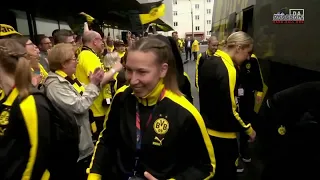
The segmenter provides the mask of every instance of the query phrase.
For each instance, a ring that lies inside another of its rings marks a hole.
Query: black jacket
[[[1,113],[0,120],[0,179],[12,180],[29,178],[32,179],[41,179],[48,169],[50,137],[50,124],[49,122],[50,116],[48,104],[44,98],[40,96],[35,96],[31,95],[26,98],[19,104],[19,101],[15,101],[19,93],[15,87],[1,105],[0,108]]]
[[[240,117],[237,111],[238,108],[237,103],[237,93],[238,89],[237,78],[237,71],[231,59],[228,54],[222,51],[218,51],[214,56],[209,57],[207,61],[204,61],[202,66],[200,67],[198,84],[199,82],[199,91],[200,111],[206,123],[207,128],[210,135],[222,138],[236,138],[236,132],[243,130],[248,134],[252,132],[251,124],[244,122]]]
[[[259,63],[257,57],[254,55],[253,54],[249,60],[245,60],[241,66],[240,67],[240,82],[243,89],[244,87],[245,93],[249,91],[251,92],[254,91],[263,92],[263,85],[262,76]]]
[[[318,163],[320,159],[319,153],[320,149],[319,145],[320,129],[320,117],[319,113],[320,105],[320,81],[316,82],[308,82],[284,90],[275,94],[267,100],[260,112],[261,117],[260,124],[261,128],[257,129],[257,133],[259,136],[259,141],[263,150],[261,155],[264,165],[265,163],[264,179],[288,179],[290,175],[297,177],[303,177],[303,179],[319,179],[319,166],[314,164]]]
[[[139,162],[136,169],[139,176],[143,177],[144,171],[147,171],[160,180],[173,178],[179,180],[200,180],[213,176],[215,165],[215,160],[213,152],[213,148],[201,116],[193,105],[188,102],[183,96],[179,96],[166,89],[163,97],[159,102],[158,99],[164,86],[161,82],[157,86],[146,99],[137,98],[130,87],[124,86],[117,91],[108,114],[106,122],[106,126],[99,138],[92,162],[88,170],[90,174],[88,179],[92,180],[101,178],[112,179],[127,179],[131,175],[134,168],[136,155],[139,154]],[[138,154],[136,151],[136,125],[135,121],[136,115],[136,102],[139,102],[142,131],[142,147]],[[156,106],[149,127],[145,124],[155,104]],[[115,172],[110,171],[116,168]]]

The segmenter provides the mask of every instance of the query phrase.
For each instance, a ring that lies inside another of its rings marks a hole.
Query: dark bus
[[[274,0],[214,0],[212,32],[216,34],[220,40],[225,40],[234,28],[238,28],[248,33],[253,37],[255,42],[254,47],[254,52],[259,59],[262,70],[265,83],[268,87],[268,93],[269,95],[300,83],[309,81],[320,80],[320,55],[318,45],[320,37],[317,13],[320,6],[320,1],[312,1],[284,0],[280,1]],[[281,13],[288,14],[293,12],[303,14],[305,20],[294,24],[278,24],[273,22],[273,15]]]

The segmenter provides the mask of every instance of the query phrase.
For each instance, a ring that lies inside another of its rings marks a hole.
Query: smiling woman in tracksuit
[[[117,179],[122,180],[136,177],[144,179],[172,179],[182,180],[209,179],[214,175],[215,163],[213,148],[205,127],[204,122],[201,116],[194,106],[186,99],[180,91],[177,83],[175,63],[172,53],[168,46],[164,42],[152,37],[137,40],[135,47],[129,50],[126,65],[126,75],[130,86],[124,86],[118,90],[114,98],[105,123],[105,128],[101,134],[94,153],[90,166],[87,170],[90,180],[107,179]]]

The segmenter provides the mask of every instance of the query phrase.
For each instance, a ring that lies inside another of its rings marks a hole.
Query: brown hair
[[[166,43],[154,37],[151,37],[147,38],[142,38],[138,41],[137,41],[135,46],[131,48],[130,48],[128,52],[133,51],[152,52],[156,55],[157,59],[156,60],[159,64],[166,63],[168,64],[168,70],[166,75],[164,78],[164,82],[165,88],[179,95],[183,95],[182,94],[179,89],[179,87],[177,81],[176,65],[174,57],[170,48]]]
[[[52,72],[54,72],[57,70],[61,70],[62,66],[62,64],[72,59],[75,55],[74,48],[72,44],[66,43],[59,43],[53,47],[48,55],[48,57],[49,67]]]
[[[65,29],[61,29],[53,33],[53,40],[55,45],[61,43],[65,43],[67,37],[68,38],[69,36],[73,36],[73,32],[70,30]]]
[[[22,36],[14,38],[16,41],[24,47],[26,46],[26,44],[30,38],[26,36]]]
[[[31,68],[35,69],[39,69],[39,60],[40,56],[35,56],[31,55],[27,52],[26,56],[25,56],[29,61],[30,59],[30,64]],[[27,42],[30,40],[31,41],[29,37],[27,36],[22,36],[14,38],[15,40],[25,48],[26,48],[27,44]],[[34,43],[33,46],[35,46]]]
[[[0,65],[8,75],[10,75],[14,76],[15,84],[20,94],[20,98],[24,98],[28,96],[30,91],[29,90],[31,82],[31,73],[29,61],[25,58],[26,54],[27,54],[25,48],[15,40],[13,39],[1,39],[0,42]]]

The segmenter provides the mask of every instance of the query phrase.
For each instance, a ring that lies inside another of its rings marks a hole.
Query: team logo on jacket
[[[278,133],[281,135],[285,135],[286,133],[286,128],[285,127],[281,125],[278,129]]]
[[[166,134],[169,128],[169,123],[166,119],[162,118],[160,118],[156,120],[153,125],[154,130],[157,134],[161,135]]]
[[[9,123],[9,117],[10,113],[7,111],[3,111],[0,116],[0,136],[3,136],[6,130],[6,128]]]
[[[155,136],[154,138],[153,145],[158,146],[162,146],[162,141],[163,143],[164,138],[162,138],[160,139],[159,137]]]
[[[246,65],[246,69],[248,69],[248,71],[251,67],[251,64],[249,63],[247,64]]]

